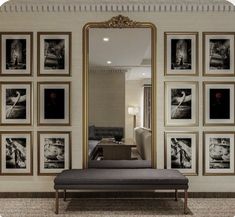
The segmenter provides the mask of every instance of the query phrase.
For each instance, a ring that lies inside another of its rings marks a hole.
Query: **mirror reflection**
[[[88,114],[89,128],[88,135],[89,139],[88,146],[88,168],[94,168],[125,167],[129,168],[138,167],[142,168],[147,167],[151,167],[151,152],[152,148],[151,121],[151,53],[151,28],[126,28],[122,29],[96,28],[91,28],[89,31],[89,59],[88,92]]]

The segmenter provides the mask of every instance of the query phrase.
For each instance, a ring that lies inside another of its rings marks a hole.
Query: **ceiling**
[[[120,70],[118,69],[127,70],[127,76],[128,80],[138,80],[143,78],[147,78],[151,77],[151,30],[146,28],[130,29],[100,29],[94,28],[89,30],[89,63],[90,69],[111,69],[112,71],[115,69]],[[108,42],[104,42],[102,38],[107,38],[110,40]],[[111,61],[111,64],[107,64],[107,61]]]

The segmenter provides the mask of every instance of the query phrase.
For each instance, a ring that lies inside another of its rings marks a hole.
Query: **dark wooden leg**
[[[175,189],[175,201],[178,201],[178,189]]]
[[[188,195],[188,191],[186,190],[184,190],[184,214],[187,214],[187,207]]]
[[[58,214],[59,212],[59,194],[58,190],[56,190],[55,195],[56,199],[55,197],[56,200],[55,201],[55,214]]]
[[[66,201],[66,195],[67,197],[66,192],[66,188],[64,191],[64,201]]]

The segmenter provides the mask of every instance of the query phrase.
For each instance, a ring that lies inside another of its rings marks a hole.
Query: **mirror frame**
[[[120,28],[118,29],[127,28],[147,28],[151,30],[151,72],[152,94],[151,98],[152,102],[152,112],[151,116],[152,126],[151,156],[151,168],[157,168],[156,161],[157,163],[156,154],[156,145],[157,147],[156,140],[156,40],[157,30],[156,26],[152,23],[148,22],[138,22],[131,20],[127,17],[120,15],[117,16],[113,17],[109,20],[104,22],[90,22],[86,24],[83,28],[83,107],[82,113],[83,115],[82,119],[83,139],[83,169],[88,168],[88,124],[89,126],[88,117],[88,90],[89,86],[88,82],[89,68],[89,30],[92,28]]]

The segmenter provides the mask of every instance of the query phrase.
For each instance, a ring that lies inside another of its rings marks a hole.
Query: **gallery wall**
[[[6,32],[10,31],[19,32],[26,31],[33,32],[33,63],[32,76],[28,77],[0,77],[1,81],[23,81],[32,82],[33,86],[33,126],[1,126],[1,131],[33,131],[33,176],[0,176],[0,192],[38,192],[53,191],[53,182],[54,176],[37,176],[38,167],[37,150],[37,131],[71,131],[72,137],[72,168],[82,168],[82,120],[83,116],[82,111],[82,28],[86,23],[96,21],[105,21],[119,14],[130,17],[133,20],[151,22],[157,26],[157,74],[156,78],[157,88],[156,98],[157,98],[156,118],[157,124],[156,132],[157,140],[157,168],[164,168],[164,131],[194,131],[199,133],[198,148],[199,146],[198,159],[198,176],[189,176],[190,184],[190,191],[195,192],[230,192],[235,191],[234,186],[235,176],[203,176],[203,140],[202,136],[204,131],[233,131],[235,126],[215,127],[203,126],[203,100],[202,81],[234,81],[234,77],[206,77],[202,75],[202,65],[203,61],[202,56],[202,32],[210,31],[213,32],[233,32],[235,15],[230,6],[219,5],[213,6],[208,3],[208,7],[197,6],[187,6],[186,2],[183,6],[175,6],[170,10],[168,6],[159,7],[157,6],[151,7],[133,6],[128,12],[128,7],[116,6],[112,8],[103,4],[99,6],[91,7],[67,5],[62,3],[54,7],[51,5],[26,7],[22,2],[23,7],[8,7],[0,11],[0,32]],[[164,122],[164,81],[191,81],[198,82],[199,88],[199,95],[198,110],[199,108],[198,126],[192,127],[165,127]],[[57,77],[37,76],[37,31],[49,32],[51,31],[55,32],[64,31],[72,33],[72,52],[71,73],[71,77]],[[198,32],[199,36],[198,46],[199,50],[198,68],[199,76],[164,76],[164,32],[172,32],[170,31],[185,32]],[[71,81],[71,126],[38,126],[37,119],[37,113],[38,109],[37,100],[37,83],[44,81]]]

